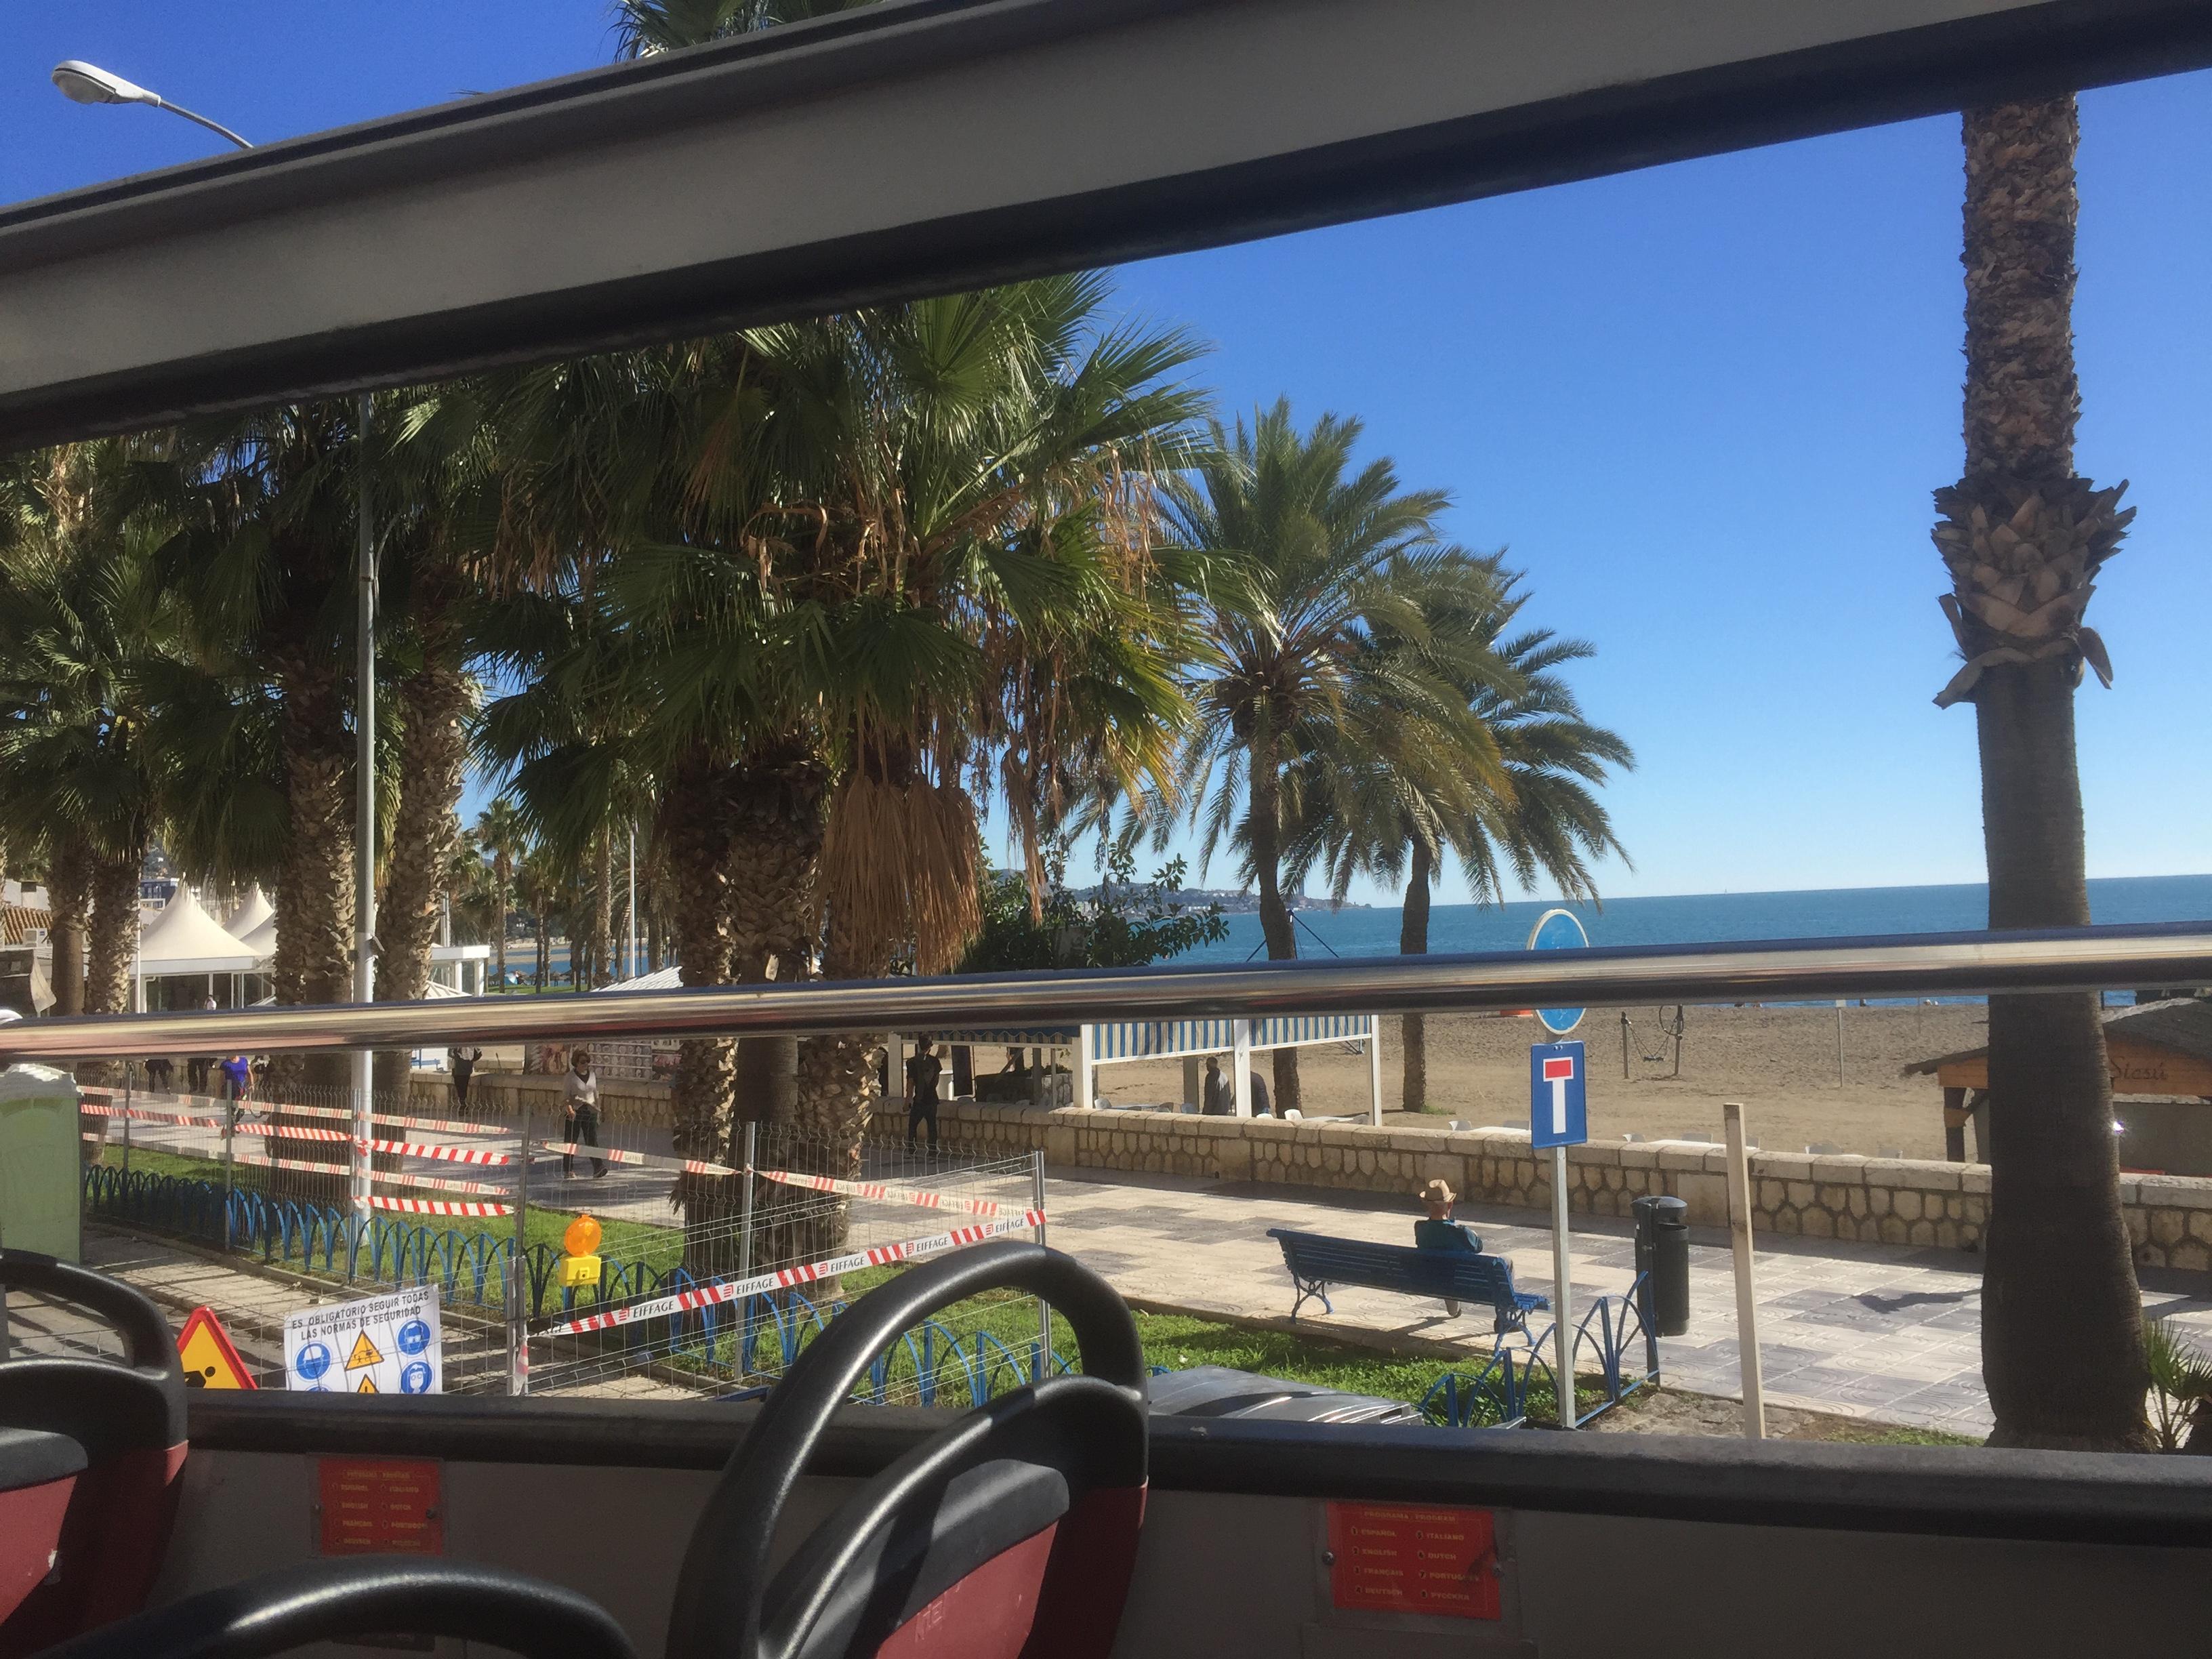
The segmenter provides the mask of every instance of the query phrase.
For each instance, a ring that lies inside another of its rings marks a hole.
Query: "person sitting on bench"
[[[1416,1194],[1426,1208],[1426,1218],[1415,1224],[1415,1247],[1421,1249],[1480,1254],[1483,1241],[1469,1226],[1451,1220],[1451,1210],[1457,1196],[1446,1182],[1440,1178],[1431,1181]],[[1456,1317],[1460,1306],[1455,1301],[1446,1300],[1447,1313]]]
[[[1469,1226],[1451,1220],[1451,1212],[1457,1195],[1444,1180],[1433,1179],[1416,1194],[1426,1209],[1426,1218],[1415,1223],[1414,1243],[1419,1249],[1481,1253],[1483,1241]]]

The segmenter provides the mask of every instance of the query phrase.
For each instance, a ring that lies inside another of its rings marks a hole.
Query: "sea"
[[[1616,898],[1594,905],[1528,900],[1499,906],[1437,905],[1431,911],[1428,949],[1435,954],[1522,950],[1538,918],[1553,908],[1573,909],[1596,945],[1686,945],[1734,940],[1830,938],[1978,930],[1987,925],[1987,888],[1984,883]],[[2093,879],[2087,884],[2093,921],[2100,924],[2212,921],[2212,874]],[[1395,955],[1399,948],[1400,908],[1301,909],[1295,915],[1301,957]],[[1225,940],[1185,953],[1183,962],[1241,962],[1265,954],[1258,915],[1230,915]]]

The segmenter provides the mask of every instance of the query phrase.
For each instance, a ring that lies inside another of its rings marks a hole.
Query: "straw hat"
[[[1443,1179],[1431,1179],[1416,1195],[1425,1203],[1449,1205],[1455,1203],[1457,1195]]]

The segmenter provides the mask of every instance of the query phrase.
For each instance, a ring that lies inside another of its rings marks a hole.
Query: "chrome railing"
[[[0,1061],[186,1053],[434,1046],[558,1037],[1028,1028],[1115,1020],[1350,1012],[1437,1012],[1863,997],[1901,997],[2212,985],[2212,921],[1998,933],[1983,933],[1416,957],[737,987],[584,995],[521,996],[60,1019],[0,1024]]]

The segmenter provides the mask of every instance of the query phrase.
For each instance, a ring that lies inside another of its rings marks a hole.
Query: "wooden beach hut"
[[[2129,1102],[2118,1113],[2121,1163],[2130,1170],[2182,1175],[2212,1175],[2212,999],[2182,997],[2108,1011],[2104,1019],[2114,1096]],[[1966,1161],[1966,1125],[1974,1124],[1977,1158],[1986,1162],[1989,1128],[1988,1048],[1984,1047],[1914,1063],[1904,1068],[1905,1075],[1935,1075],[1943,1091],[1947,1156],[1954,1162]]]

